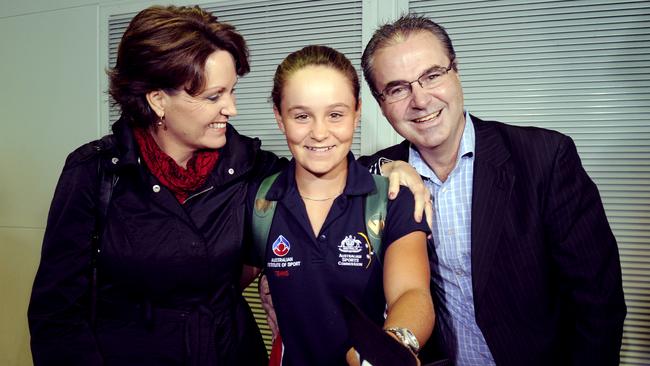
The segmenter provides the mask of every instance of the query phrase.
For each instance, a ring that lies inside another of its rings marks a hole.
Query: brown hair
[[[147,127],[157,121],[158,117],[150,107],[146,99],[146,94],[155,90],[162,90],[173,95],[182,89],[191,95],[198,95],[205,86],[205,62],[212,53],[218,50],[225,50],[234,57],[237,75],[242,76],[249,72],[248,51],[245,41],[241,35],[229,24],[218,22],[216,17],[198,7],[153,6],[139,12],[131,21],[119,44],[116,65],[107,72],[110,80],[109,92],[115,103],[121,108],[122,114],[134,126]]]
[[[341,72],[350,82],[352,87],[356,103],[355,108],[359,108],[359,99],[360,87],[359,78],[355,69],[348,58],[340,52],[330,47],[317,45],[310,45],[292,53],[285,58],[278,66],[275,73],[273,81],[273,88],[271,94],[271,98],[274,105],[279,113],[284,86],[287,80],[296,72],[308,66],[325,66]]]
[[[379,93],[376,89],[374,77],[372,73],[373,69],[373,59],[375,54],[378,50],[403,41],[410,35],[416,33],[424,31],[429,32],[437,38],[443,45],[446,51],[448,57],[453,64],[453,69],[457,72],[456,55],[450,37],[443,27],[423,16],[415,14],[407,14],[402,16],[394,22],[385,24],[376,30],[367,45],[363,53],[361,63],[364,76],[373,95],[379,101]]]

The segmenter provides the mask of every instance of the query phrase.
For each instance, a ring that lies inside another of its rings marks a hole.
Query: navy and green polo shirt
[[[346,185],[343,193],[335,199],[319,234],[314,235],[302,200],[295,184],[295,160],[278,177],[267,194],[267,199],[278,201],[268,239],[265,258],[265,268],[284,345],[283,366],[308,365],[346,365],[345,353],[349,347],[347,329],[341,309],[341,302],[344,297],[351,299],[367,315],[379,325],[383,324],[386,305],[383,289],[382,266],[384,252],[391,243],[414,231],[430,232],[425,222],[417,223],[413,220],[414,200],[410,191],[403,187],[395,200],[388,202],[381,253],[372,253],[367,238],[364,211],[365,195],[374,190],[374,182],[369,172],[354,160],[353,154],[348,154],[349,169]]]

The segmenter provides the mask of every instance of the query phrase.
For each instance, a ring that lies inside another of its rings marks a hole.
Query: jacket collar
[[[510,152],[507,148],[502,137],[498,131],[496,126],[497,122],[486,122],[472,115],[471,117],[475,128],[475,141],[476,161],[495,167],[500,166],[508,160],[510,156]]]
[[[112,126],[113,134],[115,138],[115,147],[114,152],[116,156],[112,158],[114,171],[120,171],[129,167],[137,167],[139,159],[139,151],[131,128],[128,124],[125,117],[120,117]],[[118,160],[114,161],[116,157]]]
[[[252,138],[239,134],[233,126],[229,124],[227,125],[226,138],[227,142],[223,147],[219,149],[220,156],[212,175],[216,182],[220,184],[224,184],[243,175],[251,170],[259,152],[260,152],[261,142],[258,138]]]

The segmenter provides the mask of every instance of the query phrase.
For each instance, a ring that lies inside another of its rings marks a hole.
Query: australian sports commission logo
[[[360,232],[356,234],[346,235],[338,247],[339,251],[339,259],[337,263],[340,266],[363,267],[368,268],[370,264],[372,254],[368,239],[363,233]],[[365,254],[361,253],[365,251]]]
[[[345,253],[357,253],[363,250],[362,243],[356,236],[352,235],[347,235],[341,242],[338,247],[340,252]]]

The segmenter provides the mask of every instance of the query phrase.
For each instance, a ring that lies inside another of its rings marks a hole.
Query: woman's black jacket
[[[260,149],[260,141],[240,135],[229,125],[227,132],[227,144],[219,150],[219,160],[204,186],[194,192],[183,205],[152,175],[138,157],[139,153],[131,129],[122,119],[113,125],[114,142],[100,148],[97,141],[84,145],[69,155],[59,180],[51,206],[44,238],[41,261],[34,283],[28,314],[34,365],[253,365],[266,363],[266,354],[259,332],[238,286],[242,265],[243,246],[246,241],[244,230],[245,198],[250,185],[280,168],[285,163],[273,154]],[[117,178],[106,213],[97,257],[97,296],[91,296],[91,238],[98,218],[99,174],[101,170]],[[90,323],[90,303],[96,299],[96,322]]]

